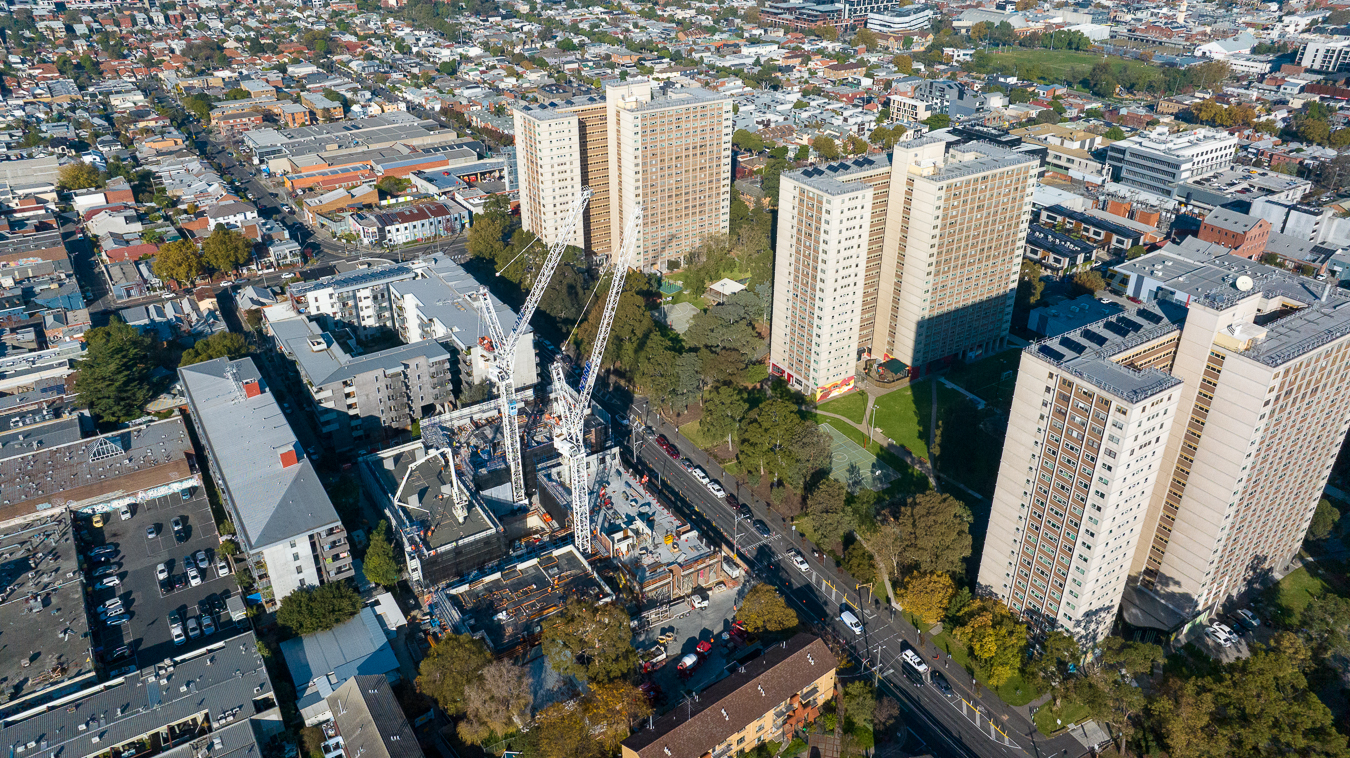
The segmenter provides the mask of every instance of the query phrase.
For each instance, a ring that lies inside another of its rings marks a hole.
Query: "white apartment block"
[[[1031,192],[1038,170],[1037,159],[982,142],[962,144],[931,136],[898,145],[890,156],[867,156],[851,161],[784,174],[783,185],[797,195],[780,208],[775,280],[776,328],[769,369],[800,390],[822,397],[848,389],[860,357],[895,358],[916,369],[949,356],[976,357],[1005,344],[1031,207]],[[872,197],[869,221],[861,231],[867,253],[857,301],[858,321],[833,323],[825,330],[817,319],[836,304],[842,308],[853,294],[832,283],[828,301],[817,301],[821,280],[837,273],[828,268],[822,271],[814,256],[825,254],[827,266],[848,266],[829,245],[855,241],[811,237],[826,230],[815,197],[841,193],[865,193]],[[846,191],[829,182],[860,185]]]
[[[977,586],[1001,600],[1041,631],[1063,628],[1083,640],[1098,640],[1111,630],[1139,537],[1145,528],[1151,492],[1164,463],[1163,451],[1181,393],[1181,381],[1165,371],[1175,350],[1185,309],[1170,304],[1139,309],[1031,346],[1023,352]]]
[[[881,33],[903,35],[907,33],[926,34],[930,32],[933,13],[929,6],[922,4],[913,4],[908,6],[867,13],[866,28]]]
[[[321,317],[327,329],[338,323],[364,330],[392,326],[393,314],[388,294],[388,286],[391,282],[413,278],[415,274],[408,265],[397,265],[368,269],[358,269],[293,285],[286,291],[298,313]]]
[[[918,99],[896,95],[890,95],[887,99],[890,121],[920,122],[929,118],[932,114],[929,104]]]
[[[1177,262],[1187,252],[1176,245],[1174,254],[1156,253],[1138,261],[1176,269],[1174,277],[1143,294],[1151,304],[1026,348],[1022,361],[978,585],[1044,629],[1060,626],[1089,641],[1102,637],[1117,619],[1135,633],[1172,640],[1233,597],[1290,568],[1350,425],[1350,299],[1335,287],[1231,255],[1195,254],[1185,266]],[[1071,459],[1082,478],[1069,476],[1064,451],[1071,437],[1083,456]],[[1064,518],[1080,522],[1071,534],[1050,506],[1064,507]],[[1092,415],[1083,414],[1076,401],[1090,396]],[[1093,423],[1099,407],[1111,425]],[[1082,468],[1088,452],[1097,458],[1090,470]]]
[[[513,113],[519,174],[521,219],[523,228],[537,234],[545,244],[551,245],[564,237],[564,228],[571,205],[583,187],[581,170],[582,148],[577,115],[566,111],[545,109],[516,110]],[[585,246],[583,230],[579,224],[565,239],[568,245]]]
[[[1327,73],[1336,73],[1350,68],[1350,40],[1340,39],[1327,41],[1314,41],[1305,43],[1300,50],[1297,64],[1311,71]]]
[[[852,388],[857,360],[857,335],[861,317],[869,234],[873,209],[873,186],[855,176],[862,173],[889,177],[889,161],[877,161],[875,166],[850,166],[844,170],[855,175],[847,182],[821,171],[794,172],[783,176],[779,196],[778,252],[775,261],[775,294],[774,311],[777,324],[771,335],[771,358],[789,383],[814,389],[819,399]]]
[[[1204,128],[1176,134],[1169,134],[1166,127],[1160,127],[1111,144],[1108,148],[1107,161],[1115,181],[1164,197],[1175,197],[1178,187],[1184,183],[1228,169],[1231,165],[1238,145],[1237,137],[1218,130]]]
[[[644,213],[635,255],[643,271],[665,271],[683,267],[686,256],[711,236],[729,232],[731,170],[732,98],[699,88],[670,89],[658,98],[651,82],[641,81],[606,87],[606,98],[609,111],[610,137],[611,239],[620,240],[628,219],[640,204]]]

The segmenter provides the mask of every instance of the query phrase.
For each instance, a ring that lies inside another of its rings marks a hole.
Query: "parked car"
[[[201,619],[203,634],[206,635],[210,635],[215,633],[216,629],[212,616],[208,615],[203,615]]]
[[[165,563],[159,563],[156,568],[156,575],[158,580],[166,580],[169,576],[169,572]]]
[[[226,577],[230,572],[228,563],[224,557],[221,557],[216,564],[216,571],[220,577]]]
[[[181,517],[175,516],[171,522],[171,527],[177,541],[181,542],[185,540],[184,526]]]
[[[201,635],[201,631],[200,626],[196,617],[190,617],[187,621],[187,633],[190,639],[195,639]]]
[[[100,577],[112,574],[114,574],[121,569],[119,564],[109,564],[101,567],[95,570],[92,575],[94,577]]]
[[[744,519],[750,519],[753,515],[749,506],[743,503],[738,503],[734,506],[738,516]]]
[[[94,548],[89,551],[91,555],[101,555],[114,553],[117,551],[117,547],[113,545],[103,545]]]
[[[807,573],[810,569],[809,564],[799,550],[793,549],[790,554],[790,558],[795,567],[803,573]]]
[[[120,508],[119,513],[121,520],[130,520],[132,517],[132,511],[130,505],[125,505]]]
[[[195,555],[196,563],[199,568],[206,569],[209,565],[206,552],[203,550],[199,550]]]
[[[130,616],[125,614],[113,616],[108,618],[105,622],[110,626],[122,626],[130,622]]]
[[[949,682],[941,672],[935,671],[931,671],[931,681],[935,688],[945,697],[949,699],[954,698],[954,691]]]
[[[108,654],[104,660],[108,663],[114,663],[130,657],[134,654],[131,646],[125,645],[115,649]]]
[[[114,575],[106,577],[99,581],[96,585],[97,588],[110,588],[120,586],[120,579]]]
[[[1243,608],[1237,611],[1236,613],[1240,620],[1251,629],[1255,629],[1261,625],[1261,623],[1258,617],[1248,609]]]
[[[202,579],[199,573],[195,567],[189,567],[187,570],[188,584],[194,587],[202,584]]]
[[[155,538],[158,534],[158,530],[157,525],[152,524],[146,528],[146,535],[147,539],[151,539]]]
[[[174,620],[170,619],[169,624],[173,641],[175,645],[183,645],[186,641],[182,626]]]
[[[726,496],[726,492],[718,482],[714,481],[710,481],[707,485],[710,492],[715,496],[719,498],[723,498]]]
[[[1210,626],[1205,628],[1205,635],[1218,644],[1225,648],[1230,647],[1232,643],[1231,638],[1225,633],[1214,626]]]
[[[708,597],[700,591],[696,590],[690,595],[690,602],[693,608],[698,609],[702,609],[707,607],[709,603]]]

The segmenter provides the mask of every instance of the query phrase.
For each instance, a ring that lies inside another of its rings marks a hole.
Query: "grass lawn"
[[[812,420],[819,424],[830,426],[877,457],[880,462],[889,466],[900,475],[885,491],[888,496],[897,497],[920,493],[929,490],[929,483],[926,477],[902,458],[882,446],[874,440],[866,440],[862,432],[849,424],[840,420],[813,414]]]
[[[693,442],[702,450],[709,450],[724,444],[726,440],[724,438],[712,439],[706,439],[700,430],[698,421],[694,421],[679,427],[680,433]]]
[[[1329,588],[1323,580],[1310,574],[1305,566],[1285,576],[1273,589],[1275,604],[1285,613],[1295,618],[1311,600],[1315,596],[1320,595]]]
[[[1038,68],[1040,77],[1053,81],[1062,81],[1075,72],[1085,77],[1095,64],[1104,61],[1102,57],[1092,53],[1080,51],[1019,48],[1004,48],[990,51],[997,67],[1004,68],[1022,67],[1032,64]],[[1150,67],[1147,63],[1115,57],[1106,60],[1114,67],[1123,65],[1131,70]],[[1076,80],[1070,83],[1076,84]]]
[[[864,422],[864,413],[866,409],[867,395],[862,392],[855,391],[818,406],[818,410],[845,417],[859,424]]]
[[[1041,693],[1034,685],[1024,679],[1019,672],[999,687],[990,689],[1002,700],[1012,706],[1026,705],[1036,699]],[[946,631],[932,638],[933,643],[950,654],[952,659],[965,670],[973,672],[977,680],[988,687],[986,674],[970,656],[966,645],[951,638]]]
[[[1020,363],[1021,349],[1010,349],[972,363],[955,367],[946,373],[945,378],[952,383],[959,386],[992,405],[1006,409],[1010,407],[1016,380],[1016,372]],[[1004,374],[1010,371],[1014,373],[1005,379]]]
[[[1041,707],[1034,716],[1033,721],[1041,733],[1048,736],[1069,726],[1077,723],[1090,715],[1087,707],[1075,700],[1065,699],[1058,709],[1052,708],[1050,702]]]
[[[917,456],[928,459],[927,441],[931,410],[931,388],[926,380],[893,391],[879,397],[876,401],[876,409],[873,415],[875,424],[888,438],[905,447]]]

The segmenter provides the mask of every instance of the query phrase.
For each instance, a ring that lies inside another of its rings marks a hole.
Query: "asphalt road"
[[[653,421],[651,434],[636,424],[627,449],[639,467],[652,475],[665,497],[682,510],[698,528],[717,530],[754,567],[758,578],[777,587],[811,623],[829,630],[853,652],[862,665],[844,676],[870,678],[902,705],[901,724],[931,752],[940,755],[1004,758],[1011,756],[1082,755],[1083,747],[1068,734],[1051,740],[1019,731],[1035,729],[1019,717],[1014,726],[1000,715],[1002,708],[990,708],[973,694],[971,677],[941,654],[936,659],[932,645],[919,645],[918,632],[903,619],[872,601],[865,586],[860,597],[852,580],[834,568],[832,559],[817,560],[803,536],[749,492],[736,492],[738,485],[674,428],[646,410],[644,400],[637,400],[633,417]],[[750,507],[754,517],[768,524],[771,536],[765,539],[654,442],[654,434],[665,434],[671,443]],[[918,688],[903,677],[899,656],[906,647],[916,648],[929,665],[942,672],[953,685],[956,697],[946,698],[931,682]],[[854,634],[838,617],[845,607],[863,619],[863,634]],[[810,567],[804,572],[794,566],[787,553],[798,547]],[[986,714],[993,712],[994,724],[1007,735],[992,729]]]

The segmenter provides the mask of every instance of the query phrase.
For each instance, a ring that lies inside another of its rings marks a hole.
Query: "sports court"
[[[832,466],[831,477],[847,485],[856,483],[875,491],[882,490],[898,477],[897,472],[887,465],[881,462],[872,454],[829,424],[821,424],[820,428],[832,438]]]

